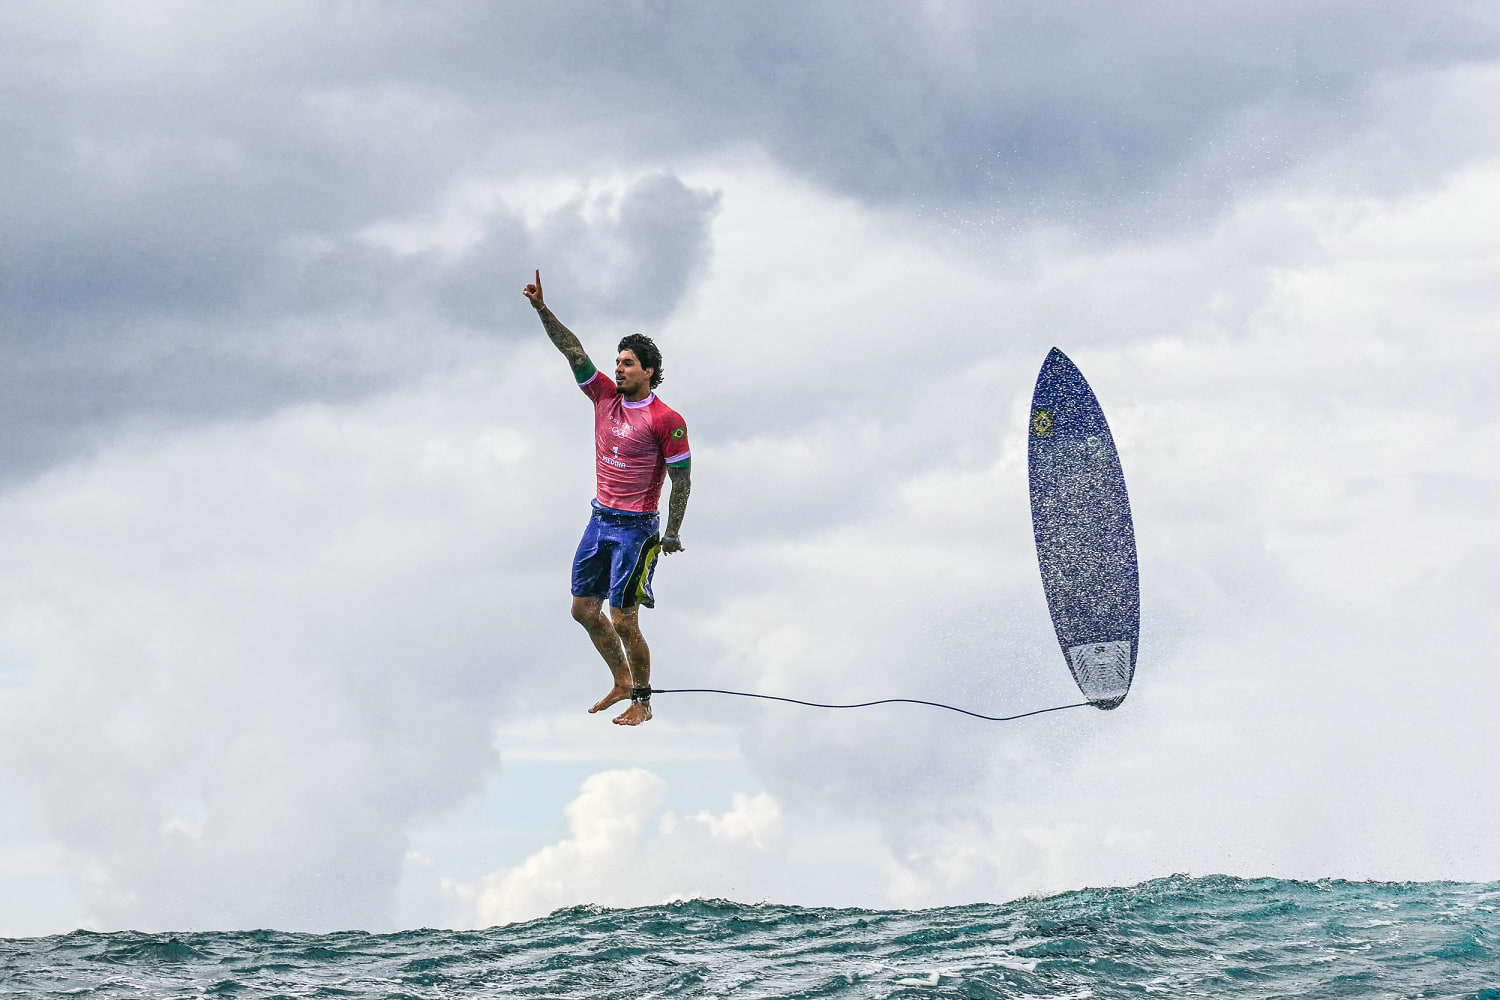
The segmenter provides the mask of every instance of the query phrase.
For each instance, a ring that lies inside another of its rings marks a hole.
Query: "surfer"
[[[651,338],[634,333],[619,341],[613,381],[595,368],[577,337],[560,322],[545,304],[538,269],[533,283],[523,289],[549,337],[568,362],[580,389],[592,400],[595,409],[596,489],[592,515],[576,552],[572,572],[572,617],[583,626],[614,678],[611,690],[587,711],[594,714],[628,698],[631,703],[613,722],[633,726],[651,719],[650,651],[638,624],[639,607],[654,607],[651,583],[658,554],[683,551],[680,533],[690,491],[690,453],[684,420],[653,393],[664,377],[661,355]],[[665,477],[672,479],[666,532],[658,538],[660,491]]]

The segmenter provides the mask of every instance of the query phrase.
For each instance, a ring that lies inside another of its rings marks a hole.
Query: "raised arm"
[[[577,337],[557,319],[544,302],[539,269],[535,273],[535,283],[526,285],[523,289],[523,293],[537,312],[549,338],[566,359],[575,372],[591,363],[586,352]]]
[[[668,508],[668,519],[662,542],[662,553],[670,553],[683,550],[679,534],[687,507],[691,488],[690,463],[685,462],[680,466],[668,466],[667,470],[671,483]]]

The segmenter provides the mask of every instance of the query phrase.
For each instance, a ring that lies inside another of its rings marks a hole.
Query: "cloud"
[[[780,13],[628,5],[602,12],[564,6],[531,13],[518,31],[511,10],[486,4],[338,12],[285,3],[160,9],[83,2],[5,15],[14,51],[0,82],[17,94],[0,163],[11,181],[0,195],[0,362],[12,376],[1,417],[9,428],[0,461],[12,483],[98,443],[123,419],[194,422],[262,413],[289,402],[357,398],[467,354],[475,333],[508,335],[500,307],[515,274],[548,259],[582,314],[647,325],[663,321],[704,270],[713,197],[671,180],[681,170],[758,155],[830,192],[925,215],[930,223],[1003,247],[1039,222],[1110,240],[1138,238],[1215,218],[1237,197],[1343,148],[1367,151],[1338,164],[1346,182],[1412,186],[1438,173],[1484,129],[1430,128],[1454,76],[1484,68],[1495,54],[1495,24],[1466,3],[1372,10],[1342,2],[1209,10],[1167,3],[1115,12],[1059,4],[1036,10],[959,2],[899,5],[877,13],[841,4]],[[467,245],[400,254],[361,237],[386,223],[442,212],[459,191],[641,177],[631,189],[569,202],[535,229],[524,205],[471,204]],[[1390,141],[1390,114],[1407,101],[1399,134],[1426,132],[1421,142]]]
[[[570,836],[535,853],[518,866],[486,876],[472,894],[474,915],[480,927],[531,919],[562,907],[584,903],[612,906],[648,905],[675,898],[733,898],[738,887],[765,881],[765,869],[776,859],[783,828],[780,810],[771,796],[735,794],[731,808],[719,816],[705,810],[687,817],[660,811],[665,802],[665,782],[647,770],[636,768],[601,772],[588,778],[566,810]]]
[[[479,4],[365,23],[364,44],[339,66],[356,77],[378,58],[406,78],[467,98],[516,130],[489,155],[535,164],[585,122],[598,145],[570,144],[574,161],[680,157],[747,143],[763,146],[787,171],[872,202],[961,210],[968,225],[1000,205],[1011,219],[1063,219],[1087,229],[1108,221],[1151,229],[1154,214],[1180,221],[1222,204],[1239,183],[1274,174],[1364,127],[1371,88],[1386,78],[1487,61],[1495,55],[1496,25],[1482,11],[1463,3],[1373,11],[1347,2],[1209,9],[1167,2],[1117,12],[1079,4],[1005,8],[961,2],[895,4],[874,13],[861,4],[835,3],[765,16],[760,10],[681,9],[647,3],[596,11],[562,6],[538,13],[517,33],[509,12]]]
[[[508,204],[471,207],[465,222],[478,235],[470,244],[405,250],[369,236],[392,221],[373,216],[353,230],[323,234],[267,233],[223,277],[210,280],[217,302],[210,306],[171,288],[150,302],[152,283],[144,274],[110,277],[94,267],[138,267],[157,274],[161,263],[100,247],[97,257],[71,258],[46,247],[16,248],[18,266],[8,268],[10,295],[0,289],[0,311],[8,311],[0,358],[17,379],[0,412],[15,432],[6,438],[8,476],[24,476],[89,443],[125,419],[173,423],[254,415],[297,401],[359,398],[425,373],[475,362],[475,357],[533,330],[517,319],[512,300],[535,266],[548,265],[549,283],[585,322],[606,313],[617,323],[656,323],[673,310],[708,263],[707,234],[715,203],[712,193],[690,190],[671,174],[651,174],[610,190],[580,194],[529,224]],[[76,299],[48,283],[102,293],[106,286],[129,290],[134,301]],[[192,245],[173,245],[183,269],[197,266]],[[42,279],[38,267],[66,269]]]
[[[648,901],[652,891],[922,904],[1198,869],[1254,874],[1488,877],[1494,813],[1471,795],[1488,780],[1482,624],[1494,602],[1493,335],[1493,28],[1475,8],[1132,9],[1128,14],[936,4],[868,18],[826,7],[771,19],[642,5],[598,13],[548,7],[516,34],[489,5],[325,14],[300,5],[221,8],[72,7],[7,22],[15,138],[0,154],[16,181],[0,196],[0,360],[9,376],[0,521],[0,662],[26,664],[0,696],[0,761],[61,853],[97,926],[383,926],[401,875],[406,912],[475,913],[481,891],[410,855],[405,835],[473,795],[516,746],[536,760],[595,752],[555,715],[593,693],[591,652],[564,612],[563,575],[588,494],[587,416],[515,288],[539,264],[558,310],[596,352],[636,325],[651,326],[669,358],[668,398],[691,422],[699,468],[683,557],[663,567],[651,632],[659,680],[840,700],[908,694],[1001,711],[1073,698],[1034,578],[1020,441],[1031,378],[1048,346],[1064,346],[1094,383],[1120,441],[1140,531],[1147,630],[1137,691],[1119,713],[1079,712],[999,729],[917,707],[815,716],[797,707],[663,698],[660,725],[684,722],[649,753],[717,759],[739,747],[766,795],[663,827],[648,778],[604,781],[556,849],[485,884],[496,920],[573,900]],[[608,831],[678,870],[615,877]],[[738,860],[729,881],[708,844]]]
[[[546,213],[518,253],[514,240],[499,226],[492,226],[484,238],[431,278],[437,300],[458,321],[483,329],[509,309],[515,288],[497,288],[496,274],[527,274],[523,261],[547,262],[544,289],[564,292],[571,312],[584,321],[606,322],[614,326],[662,323],[677,306],[710,263],[709,228],[718,198],[712,192],[687,187],[676,175],[657,173],[640,178],[618,192],[607,190],[581,195]]]
[[[778,545],[750,531],[715,557],[733,568],[733,595],[694,610],[705,643],[724,649],[711,678],[718,685],[837,701],[912,694],[984,708],[1026,709],[1069,700],[1063,664],[1047,631],[1027,529],[1022,426],[1031,376],[1050,341],[1070,349],[1100,394],[1120,442],[1140,534],[1146,624],[1137,690],[1124,708],[996,727],[910,708],[814,716],[780,705],[759,710],[746,736],[755,772],[789,813],[878,823],[900,869],[889,890],[898,902],[932,904],[1188,870],[1307,876],[1481,878],[1492,859],[1465,788],[1481,780],[1473,754],[1436,734],[1484,731],[1479,709],[1448,697],[1493,688],[1459,638],[1484,618],[1494,587],[1474,576],[1474,558],[1492,548],[1493,423],[1481,398],[1495,368],[1491,231],[1495,166],[1490,162],[1420,196],[1391,201],[1312,194],[1251,200],[1204,239],[1044,257],[1022,290],[992,288],[1003,325],[983,342],[940,310],[977,292],[950,276],[932,322],[931,354],[975,350],[973,361],[941,378],[904,379],[906,354],[882,344],[850,357],[823,386],[823,413],[756,427],[764,449],[730,446],[740,498],[786,461],[799,484],[744,503],[780,530]],[[816,273],[805,280],[826,299],[861,301]],[[905,327],[899,293],[855,308],[893,311],[892,328]],[[726,312],[725,290],[711,283],[697,301]],[[740,218],[726,198],[723,258]],[[840,246],[846,220],[834,211],[821,218]],[[914,261],[910,288],[924,289],[928,262]],[[722,463],[711,444],[694,449],[708,468]],[[839,343],[843,329],[823,326],[823,344]]]
[[[837,701],[910,694],[982,709],[1031,709],[1074,699],[1034,576],[1020,441],[1033,371],[1052,342],[1068,348],[1099,392],[1121,446],[1139,529],[1146,621],[1139,685],[1125,706],[995,726],[915,706],[842,713],[663,695],[659,753],[721,756],[733,731],[780,821],[753,802],[662,827],[648,778],[609,783],[576,811],[567,845],[487,884],[495,920],[584,899],[622,906],[680,893],[913,906],[1128,879],[1184,868],[1252,874],[1471,877],[1490,862],[1486,813],[1459,790],[1480,780],[1485,680],[1464,644],[1490,602],[1491,423],[1482,404],[1491,370],[1493,166],[1476,167],[1417,199],[1265,197],[1198,241],[1121,249],[1051,248],[1021,277],[911,239],[899,221],[821,198],[793,180],[760,173],[684,182],[723,191],[712,231],[721,263],[659,331],[703,470],[684,535],[689,555],[663,567],[648,633],[663,686],[715,686]],[[1,503],[0,642],[32,670],[3,700],[5,770],[68,857],[84,904],[98,926],[386,926],[404,869],[403,911],[463,924],[482,888],[407,858],[406,833],[474,795],[511,748],[536,758],[582,751],[572,730],[535,724],[591,696],[603,673],[564,610],[563,574],[588,494],[587,415],[549,346],[536,342],[505,361],[355,403],[301,407],[217,427],[128,436],[96,459],[43,476]],[[638,845],[642,876],[613,874],[614,840]],[[732,849],[731,879],[706,845]]]
[[[518,485],[551,466],[553,449],[535,428],[494,423],[494,394],[523,404],[531,393],[527,364],[510,383],[484,377],[445,382],[430,396],[390,396],[349,409],[295,408],[263,421],[135,440],[88,464],[54,473],[9,496],[0,515],[14,539],[0,569],[0,643],[37,665],[29,685],[6,692],[0,760],[34,804],[40,826],[67,849],[90,918],[103,926],[354,926],[382,918],[400,867],[408,825],[472,792],[498,764],[490,739],[494,720],[556,695],[545,675],[529,676],[546,640],[526,622],[572,623],[540,613],[565,601],[529,577],[533,547],[555,548],[541,493]],[[587,489],[582,468],[577,483],[562,469],[554,485],[577,498]],[[560,403],[569,403],[565,366],[557,365]]]

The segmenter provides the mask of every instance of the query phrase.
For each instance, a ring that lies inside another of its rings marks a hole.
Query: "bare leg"
[[[610,611],[614,632],[623,648],[634,687],[650,687],[650,650],[639,628],[638,614],[639,608],[622,609],[611,606]],[[612,720],[616,724],[633,726],[652,719],[650,704],[632,703],[624,712]]]
[[[598,702],[587,711],[596,713],[630,697],[632,684],[631,674],[619,636],[609,617],[603,610],[603,600],[599,598],[574,597],[572,607],[572,617],[585,628],[596,649],[607,665],[614,680],[613,688]]]

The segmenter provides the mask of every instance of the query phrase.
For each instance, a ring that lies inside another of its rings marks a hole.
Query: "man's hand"
[[[667,470],[671,483],[668,510],[669,514],[661,542],[661,550],[665,555],[685,550],[679,535],[686,509],[691,488],[691,478],[690,463],[685,462],[679,466],[668,466]]]
[[[545,308],[539,270],[535,270],[535,283],[526,285],[523,289],[523,293],[528,299],[534,308],[539,311]]]
[[[575,372],[590,364],[587,354],[576,336],[563,325],[549,310],[544,301],[539,269],[535,273],[535,283],[523,286],[523,293],[537,312],[548,337],[563,355]]]

